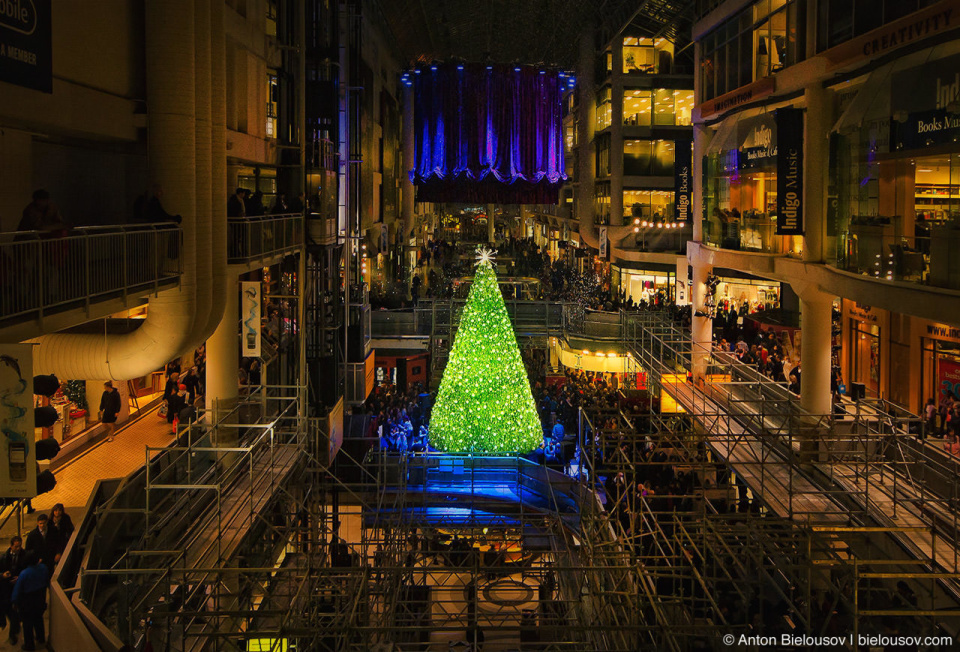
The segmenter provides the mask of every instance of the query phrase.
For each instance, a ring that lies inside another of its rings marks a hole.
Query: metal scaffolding
[[[596,650],[676,650],[720,648],[723,635],[956,634],[960,618],[954,462],[916,434],[921,422],[879,403],[860,403],[844,417],[804,414],[786,391],[727,356],[696,350],[687,337],[658,315],[623,316],[621,341],[647,375],[647,391],[622,392],[618,406],[580,412],[578,463],[564,472],[515,457],[389,453],[379,450],[375,433],[361,433],[336,453],[325,419],[302,416],[296,387],[269,387],[247,398],[217,423],[198,422],[182,433],[175,447],[148,451],[145,468],[115,484],[101,483],[56,576],[76,612],[106,650],[151,639],[156,650],[440,650],[483,641],[483,649]],[[701,386],[687,380],[694,355],[702,355],[708,371]],[[568,334],[544,318],[550,337]]]

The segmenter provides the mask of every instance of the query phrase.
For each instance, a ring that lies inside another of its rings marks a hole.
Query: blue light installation
[[[572,79],[556,70],[524,66],[455,63],[451,64],[431,64],[415,70],[412,76],[415,100],[416,164],[410,176],[417,186],[417,201],[471,201],[501,203],[554,203],[565,179],[562,98]]]

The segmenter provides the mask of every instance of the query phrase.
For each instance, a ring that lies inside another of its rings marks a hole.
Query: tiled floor
[[[154,409],[137,421],[117,431],[111,441],[102,441],[84,454],[56,471],[57,485],[53,490],[34,499],[33,504],[37,512],[49,512],[54,504],[63,503],[67,512],[77,525],[82,515],[88,499],[98,479],[124,477],[145,463],[145,450],[147,446],[157,447],[169,445],[173,439],[169,424],[163,419],[158,418]],[[8,519],[0,532],[0,551],[6,548],[7,538],[17,532],[16,517]],[[23,514],[22,534],[24,534],[35,527],[35,515]]]
[[[111,441],[103,441],[56,472],[57,485],[52,491],[33,500],[33,504],[37,511],[34,515],[23,514],[22,535],[35,527],[35,515],[44,512],[48,512],[54,504],[61,502],[76,524],[81,519],[88,499],[98,479],[126,476],[145,463],[145,450],[147,446],[157,447],[169,445],[173,439],[169,424],[156,416],[156,410],[152,410],[139,420],[118,431]],[[17,533],[16,517],[7,520],[0,532],[0,551],[5,550],[10,536]],[[7,642],[9,629],[4,627],[0,632],[0,652],[10,652],[19,651],[23,642],[21,637],[17,645],[11,645]]]

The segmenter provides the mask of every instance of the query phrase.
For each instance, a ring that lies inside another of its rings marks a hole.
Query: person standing
[[[182,378],[181,383],[186,386],[188,395],[188,403],[192,406],[195,402],[197,396],[202,396],[202,391],[198,374],[195,367],[190,367]]]
[[[70,516],[65,511],[63,503],[57,503],[53,507],[49,516],[49,522],[59,537],[59,543],[57,549],[56,561],[58,562],[68,543],[75,529],[75,527]]]
[[[99,418],[102,424],[104,424],[106,437],[111,438],[115,432],[118,413],[121,411],[121,399],[118,390],[113,386],[112,381],[107,380],[104,384],[104,389],[99,408]]]
[[[59,535],[49,522],[48,514],[40,514],[37,518],[37,527],[28,534],[25,545],[27,552],[35,554],[39,562],[47,567],[48,575],[52,573],[58,553]]]
[[[171,425],[173,433],[176,435],[180,412],[187,406],[187,402],[186,385],[180,384],[177,393],[173,394],[168,400],[167,422]]]
[[[20,621],[12,606],[12,594],[14,586],[21,572],[26,566],[26,554],[23,548],[21,536],[13,536],[10,541],[10,546],[0,559],[0,621],[4,626],[9,620],[10,629],[7,642],[12,645],[16,645],[20,631]]]
[[[228,217],[238,218],[239,217],[246,217],[245,200],[247,191],[242,188],[237,188],[234,195],[231,195],[227,203],[227,211]]]
[[[14,586],[11,598],[12,603],[16,608],[23,626],[24,650],[31,651],[36,649],[35,644],[45,645],[43,614],[46,608],[46,590],[49,583],[50,573],[46,566],[42,564],[35,554],[28,552],[26,568],[20,572]]]

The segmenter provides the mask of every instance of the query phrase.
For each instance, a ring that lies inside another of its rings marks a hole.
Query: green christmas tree
[[[437,449],[449,452],[525,453],[539,446],[543,440],[543,433],[522,359],[491,261],[491,252],[482,250],[476,273],[442,380],[430,423],[430,441]]]

